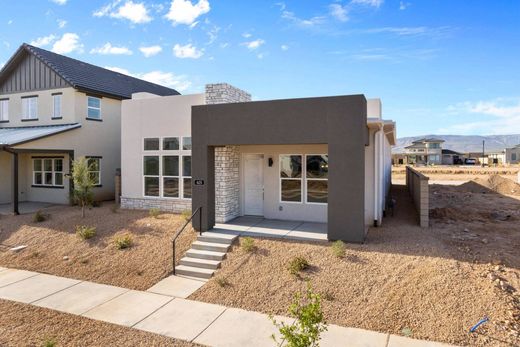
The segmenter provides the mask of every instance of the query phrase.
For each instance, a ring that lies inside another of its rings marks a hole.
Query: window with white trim
[[[171,150],[179,150],[179,138],[177,137],[166,137],[164,138],[163,139],[163,145],[162,149],[170,151]]]
[[[159,149],[159,142],[160,144],[159,138],[144,138],[143,144],[144,148],[143,146],[144,151],[158,151]]]
[[[33,158],[33,186],[52,186],[63,187],[63,158]]]
[[[53,97],[53,112],[52,117],[53,119],[62,118],[61,103],[62,105],[62,95],[60,94],[55,94],[51,97]]]
[[[163,197],[178,198],[179,196],[179,156],[168,156],[164,155],[166,156],[162,156],[162,181],[163,185],[162,189]]]
[[[182,138],[183,146],[183,150],[192,150],[192,148],[191,137],[184,137]]]
[[[24,97],[26,98],[22,98],[22,120],[28,120],[37,119],[38,117],[38,98],[36,97]]]
[[[280,155],[280,193],[281,191],[280,200],[282,202],[293,202],[302,203],[302,155]]]
[[[96,119],[101,119],[101,99],[96,97],[91,96],[87,96],[87,118]]]
[[[144,187],[144,196],[155,197],[159,197],[160,193],[160,173],[159,169],[160,167],[159,156],[144,156],[143,161]]]
[[[191,155],[187,156],[187,155],[183,156],[182,157],[182,166],[183,188],[183,198],[187,199],[191,199],[192,197],[192,188],[191,167]]]
[[[97,186],[101,185],[101,167],[100,162],[101,164],[101,158],[94,157],[90,157],[88,158],[87,159],[88,169],[88,173],[91,180],[93,184]]]
[[[7,99],[4,99],[0,100],[0,121],[4,121],[4,122],[9,120],[9,100]]]
[[[327,203],[328,199],[328,155],[324,154],[319,155],[306,155],[306,202],[311,203]]]

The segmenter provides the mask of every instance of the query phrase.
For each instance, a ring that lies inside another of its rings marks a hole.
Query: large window
[[[98,186],[101,185],[101,158],[97,157],[90,157],[87,159],[89,176],[93,184]]]
[[[7,99],[3,99],[1,100],[0,101],[0,122],[7,122],[9,119],[9,100]]]
[[[328,195],[328,155],[306,155],[306,201],[310,203],[327,203]]]
[[[88,99],[87,104],[87,118],[94,119],[101,119],[101,99],[96,97],[88,96],[87,99]]]
[[[165,137],[163,138],[145,138],[143,142],[144,146],[143,149],[145,153],[149,151],[154,151],[153,155],[148,154],[144,154],[143,159],[144,195],[148,197],[178,198],[191,199],[191,153],[186,153],[185,145],[187,144],[186,137],[182,138],[182,153],[180,148],[181,144],[179,140],[182,137]]]
[[[52,118],[54,119],[58,119],[62,118],[61,104],[62,102],[62,95],[60,94],[55,94],[51,97],[53,97],[53,111]]]
[[[38,98],[36,97],[25,97],[23,98],[22,99],[22,120],[36,120],[38,117]]]
[[[302,202],[302,155],[280,155],[280,168],[281,190],[281,202]]]
[[[33,186],[52,186],[63,187],[63,158],[33,158]]]

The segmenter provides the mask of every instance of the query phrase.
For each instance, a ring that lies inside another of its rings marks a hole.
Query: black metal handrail
[[[197,213],[199,212],[199,221],[200,235],[202,235],[202,206],[196,209],[190,217],[185,223],[180,230],[176,233],[172,239],[172,246],[173,256],[172,260],[173,266],[173,275],[175,275],[175,259],[176,253],[175,249],[176,244],[176,240],[186,227],[192,220]]]

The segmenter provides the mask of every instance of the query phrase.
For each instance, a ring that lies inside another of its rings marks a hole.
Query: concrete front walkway
[[[262,346],[271,347],[275,345],[269,336],[278,332],[265,314],[159,294],[132,290],[22,270],[8,269],[0,267],[0,298],[38,306],[150,332],[210,346]],[[418,340],[360,329],[329,325],[327,332],[323,333],[320,346],[379,347],[446,347],[450,345],[434,342]],[[279,321],[290,323],[294,319],[286,317],[274,317]]]

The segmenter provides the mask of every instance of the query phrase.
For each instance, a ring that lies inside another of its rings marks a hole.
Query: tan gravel
[[[303,279],[309,279],[315,290],[323,294],[323,306],[327,322],[402,335],[403,328],[411,329],[412,337],[470,346],[519,346],[520,341],[515,324],[520,325],[520,298],[502,289],[494,276],[499,276],[505,285],[520,289],[514,278],[520,278],[520,254],[517,239],[509,236],[520,234],[520,229],[509,224],[510,232],[502,234],[493,230],[481,231],[486,236],[480,236],[478,241],[452,239],[453,234],[467,234],[464,229],[483,222],[434,222],[433,228],[423,229],[416,226],[412,206],[404,189],[394,189],[397,205],[395,216],[386,218],[383,227],[370,229],[366,245],[348,244],[345,258],[339,259],[332,254],[329,243],[320,244],[279,240],[255,239],[258,250],[254,255],[246,253],[236,245],[216,277],[228,279],[229,285],[221,287],[215,279],[194,293],[190,299],[276,314],[286,314],[294,292],[305,288],[305,281],[289,274],[287,267],[290,260],[297,256],[303,256],[309,260],[311,268],[302,274]],[[492,320],[480,328],[478,334],[469,334],[468,329],[486,314]],[[487,245],[480,241],[481,237],[489,237]],[[491,261],[505,263],[497,268]],[[486,228],[497,223],[511,223],[490,221]]]
[[[56,346],[88,346],[92,347],[119,346],[165,346],[194,347],[199,345],[133,329],[93,320],[86,318],[29,305],[0,300],[0,346],[10,347],[27,346],[44,346],[45,342],[55,341]]]
[[[184,221],[180,215],[164,213],[157,218],[148,217],[148,211],[120,210],[116,213],[112,212],[113,203],[104,203],[101,207],[88,210],[86,218],[81,218],[81,211],[75,207],[64,206],[45,209],[44,213],[49,215],[49,220],[39,223],[32,222],[32,215],[0,216],[0,266],[36,271],[55,275],[113,285],[138,290],[146,290],[165,277],[172,271],[172,260],[171,237],[177,231]],[[196,237],[193,230],[186,230],[177,241],[177,261],[183,255]],[[114,235],[131,234],[134,244],[131,248],[123,250],[116,249],[113,242]],[[75,233],[75,225],[95,226],[97,230],[95,237],[89,240],[82,240]],[[18,245],[28,245],[26,249],[17,253],[8,250]]]

